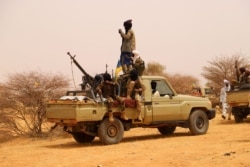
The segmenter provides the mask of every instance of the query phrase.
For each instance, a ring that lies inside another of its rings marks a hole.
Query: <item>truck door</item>
[[[176,96],[174,92],[165,80],[155,80],[151,82],[156,82],[156,90],[157,90],[159,94],[153,95],[153,91],[152,94],[152,99],[153,117],[153,121],[166,121],[171,120],[171,121],[180,119],[181,109],[180,105],[180,101],[178,97]]]

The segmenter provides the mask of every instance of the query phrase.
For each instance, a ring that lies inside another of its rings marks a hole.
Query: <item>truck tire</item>
[[[232,114],[234,115],[235,123],[239,123],[243,122],[244,115],[243,117],[242,114],[241,108],[233,107],[232,110]]]
[[[243,122],[243,119],[239,113],[235,113],[234,115],[235,123],[239,123]]]
[[[114,121],[110,122],[108,118],[105,118],[101,123],[98,129],[98,135],[100,139],[101,142],[106,145],[115,144],[119,143],[122,139],[124,134],[124,129],[123,125],[119,119],[115,118],[114,117]]]
[[[189,118],[189,129],[192,135],[201,135],[206,133],[208,129],[209,125],[209,121],[207,116],[205,112],[201,110],[194,110],[196,111],[192,112]]]
[[[173,134],[176,128],[176,126],[164,126],[162,127],[158,127],[158,131],[163,135],[168,135]]]
[[[94,140],[95,136],[91,136],[85,133],[81,132],[74,132],[76,133],[72,133],[72,135],[76,142],[81,143],[90,143]]]

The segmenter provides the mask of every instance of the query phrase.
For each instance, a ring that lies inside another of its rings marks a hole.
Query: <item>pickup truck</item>
[[[53,99],[49,100],[46,109],[46,114],[48,121],[56,124],[62,126],[64,130],[72,135],[76,142],[81,143],[89,143],[93,141],[95,137],[98,137],[101,142],[106,145],[119,143],[123,139],[124,131],[127,131],[133,128],[141,127],[146,128],[157,128],[162,135],[168,135],[173,134],[176,129],[176,127],[189,128],[191,135],[201,135],[207,133],[209,126],[209,121],[215,117],[215,110],[212,109],[211,102],[206,98],[177,94],[169,82],[163,76],[142,76],[142,81],[146,88],[144,95],[141,101],[142,109],[141,115],[143,119],[140,121],[136,120],[137,116],[136,107],[126,107],[125,110],[128,120],[124,120],[120,118],[120,108],[115,106],[113,107],[114,121],[109,121],[108,117],[107,104],[105,100],[101,100],[93,94],[93,90],[79,91],[68,91],[66,95],[59,99]],[[155,97],[152,95],[151,82],[153,81],[157,83],[157,89],[160,95]]]
[[[227,102],[232,108],[232,114],[233,114],[235,119],[235,123],[238,123],[243,122],[243,119],[247,118],[247,117],[250,113],[250,84],[248,83],[243,83],[245,84],[241,84],[237,89],[230,90],[232,91],[227,92]]]

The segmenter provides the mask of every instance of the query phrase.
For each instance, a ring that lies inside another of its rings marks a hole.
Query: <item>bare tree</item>
[[[54,75],[50,74],[43,74],[39,72],[34,71],[26,73],[16,73],[9,76],[7,82],[2,85],[1,90],[1,100],[0,105],[1,109],[0,120],[2,128],[10,130],[13,134],[17,135],[21,135],[26,134],[33,136],[41,136],[43,132],[43,124],[46,118],[46,113],[45,108],[47,100],[51,98],[56,98],[64,94],[65,88],[69,87],[69,83],[65,76],[58,74]]]
[[[223,80],[226,79],[230,81],[232,81],[236,79],[236,73],[235,64],[236,60],[238,63],[238,67],[248,67],[250,63],[248,58],[240,53],[238,53],[231,56],[225,56],[215,57],[215,59],[210,61],[208,61],[208,65],[203,67],[203,72],[200,74],[208,81],[208,85],[213,87],[216,91],[219,91],[223,83]]]

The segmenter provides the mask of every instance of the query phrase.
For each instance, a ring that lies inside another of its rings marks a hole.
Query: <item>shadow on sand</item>
[[[235,125],[248,124],[250,123],[250,117],[248,117],[245,119],[243,119],[243,122],[237,123],[236,124],[234,118],[235,117],[231,116],[231,120],[226,120],[228,119],[223,120],[221,117],[221,120],[218,121],[218,125],[230,125],[235,124]]]
[[[151,140],[166,138],[179,137],[185,137],[192,136],[188,133],[184,132],[177,132],[173,134],[165,136],[160,134],[145,135],[139,136],[134,136],[124,137],[120,143],[126,143],[138,141]],[[72,142],[63,143],[51,145],[43,146],[44,147],[50,148],[65,149],[69,149],[83,147],[83,146],[86,147],[105,146],[101,142],[97,136],[94,141],[90,143],[86,143],[82,144],[76,142],[72,136]]]

